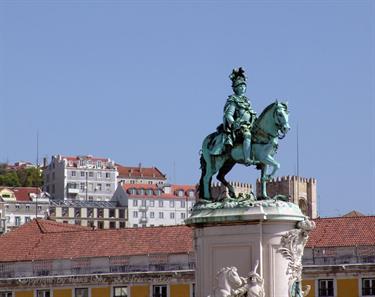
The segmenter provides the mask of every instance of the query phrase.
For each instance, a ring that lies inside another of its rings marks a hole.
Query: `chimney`
[[[47,157],[44,157],[43,160],[43,167],[47,167],[48,164]]]

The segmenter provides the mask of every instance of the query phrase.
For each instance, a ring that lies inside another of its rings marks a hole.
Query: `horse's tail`
[[[201,176],[198,189],[199,193],[199,198],[200,198],[204,199],[208,197],[203,197],[205,196],[204,187],[204,178],[209,170],[210,170],[211,162],[211,157],[208,150],[209,144],[212,139],[212,138],[215,133],[212,133],[205,138],[203,142],[201,151],[200,156],[200,162]]]
[[[201,153],[200,162],[201,176],[199,184],[198,193],[199,191],[199,198],[204,198],[204,183],[203,179],[206,173],[207,168],[207,164],[203,155],[203,153]]]

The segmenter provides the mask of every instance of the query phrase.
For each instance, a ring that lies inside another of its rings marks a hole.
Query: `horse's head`
[[[282,133],[278,135],[280,139],[284,137],[286,133],[290,130],[289,119],[288,104],[286,103],[276,101],[274,104],[275,107],[273,115],[275,123],[278,129],[278,133]]]
[[[237,272],[237,268],[235,267],[225,267],[218,271],[216,278],[218,283],[218,287],[224,288],[227,284],[228,285],[232,288],[236,288],[242,285],[242,281],[240,277]]]

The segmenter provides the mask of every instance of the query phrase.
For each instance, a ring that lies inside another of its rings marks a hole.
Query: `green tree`
[[[15,171],[9,171],[4,174],[0,175],[0,185],[3,186],[13,187],[17,187],[21,186],[18,176]]]
[[[41,172],[39,168],[25,168],[17,170],[17,175],[19,179],[21,186],[28,187],[41,187],[42,185],[42,177]]]

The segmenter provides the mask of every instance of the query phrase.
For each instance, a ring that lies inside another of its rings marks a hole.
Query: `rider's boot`
[[[246,166],[250,166],[250,165],[254,164],[254,160],[251,159],[251,139],[249,138],[245,138],[243,143],[243,147],[244,161]]]

